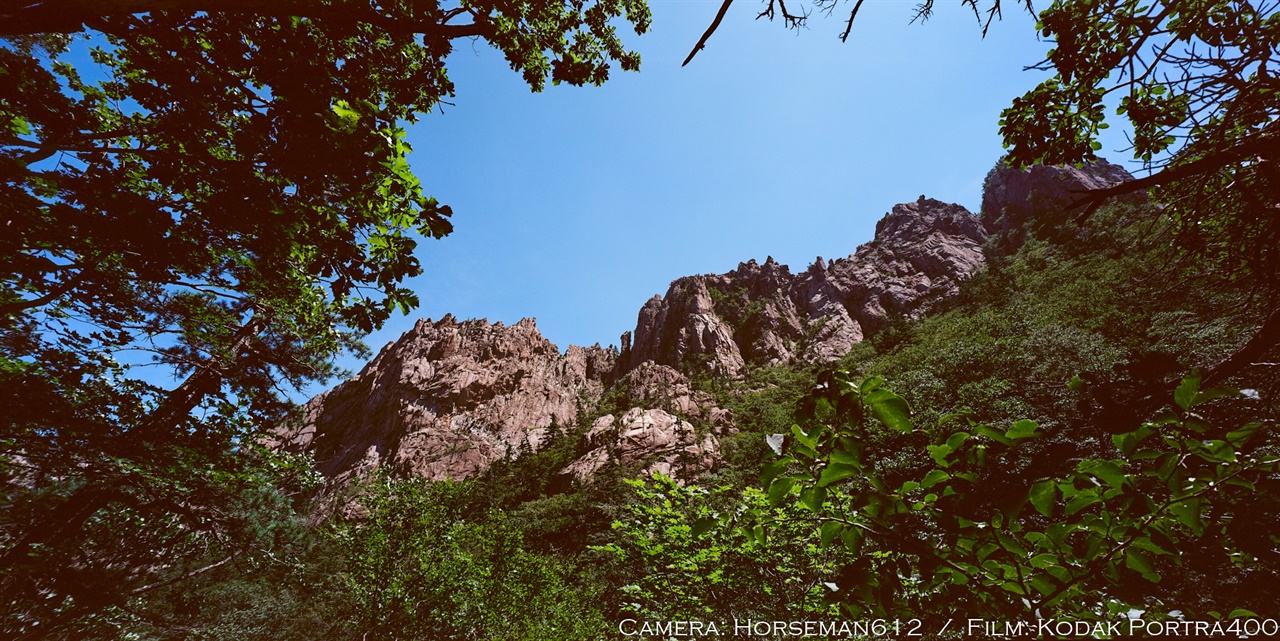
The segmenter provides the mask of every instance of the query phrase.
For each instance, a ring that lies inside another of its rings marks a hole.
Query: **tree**
[[[379,638],[488,640],[599,639],[606,625],[590,593],[570,583],[571,570],[554,557],[525,550],[521,533],[500,512],[467,519],[465,513],[473,511],[467,485],[449,482],[427,483],[419,479],[398,482],[381,477],[366,484],[358,501],[366,516],[337,525],[334,536],[349,562],[343,576],[356,603],[357,628]]]
[[[641,0],[588,2],[467,4],[447,9],[433,3],[297,2],[262,11],[242,2],[38,2],[3,10],[0,64],[0,198],[6,232],[0,242],[0,386],[6,411],[0,422],[0,584],[7,603],[0,629],[20,638],[64,635],[77,620],[126,602],[130,591],[177,572],[185,550],[236,550],[235,515],[246,491],[297,476],[297,470],[254,450],[256,436],[290,410],[282,389],[333,375],[332,355],[358,346],[358,336],[418,302],[400,283],[422,271],[413,253],[417,236],[439,238],[450,232],[449,208],[428,197],[410,169],[402,124],[430,111],[453,91],[444,62],[455,37],[480,37],[499,48],[535,91],[547,82],[604,83],[612,63],[635,70],[640,58],[623,47],[613,24],[622,18],[643,33],[650,17]],[[172,390],[137,377],[141,354],[182,382]],[[77,36],[83,23],[98,35]]]
[[[856,557],[838,583],[843,604],[851,616],[922,618],[935,630],[951,616],[982,617],[1018,621],[1025,617],[1087,621],[1119,620],[1137,609],[1147,622],[1172,617],[1178,609],[1190,620],[1231,619],[1275,614],[1276,535],[1267,527],[1280,511],[1280,457],[1273,425],[1260,421],[1225,426],[1214,418],[1213,401],[1242,394],[1228,388],[1204,388],[1195,373],[1180,382],[1169,410],[1135,430],[1113,434],[1110,450],[1078,461],[1065,475],[1049,469],[1041,478],[1006,479],[999,461],[1024,455],[1024,444],[1041,437],[1039,425],[1024,419],[1002,430],[960,416],[942,424],[920,455],[932,463],[925,473],[901,482],[891,481],[863,452],[863,445],[876,430],[913,431],[906,401],[887,389],[883,379],[835,371],[814,392],[815,420],[792,429],[785,454],[765,466],[762,480],[773,504],[800,507],[821,546],[842,545]],[[776,520],[741,511],[722,518],[724,525],[748,531],[754,526],[781,533]],[[1179,575],[1207,576],[1211,586],[1182,580]],[[991,488],[1011,482],[1020,489],[1012,495]],[[1235,622],[1237,634],[1263,621]]]
[[[1081,197],[1092,206],[1078,217],[1083,222],[1106,198],[1131,191],[1150,191],[1178,224],[1177,242],[1190,255],[1208,259],[1239,276],[1258,280],[1274,307],[1280,266],[1275,250],[1280,232],[1274,211],[1280,204],[1280,173],[1276,172],[1280,135],[1275,123],[1280,114],[1280,6],[1273,2],[1175,0],[1148,4],[1110,0],[1096,3],[1055,2],[1039,15],[1038,30],[1055,45],[1037,68],[1057,72],[1018,100],[1002,114],[1001,129],[1012,165],[1035,163],[1077,163],[1092,160],[1101,145],[1093,139],[1105,123],[1106,100],[1118,100],[1115,109],[1132,127],[1132,155],[1155,173],[1140,179]]]

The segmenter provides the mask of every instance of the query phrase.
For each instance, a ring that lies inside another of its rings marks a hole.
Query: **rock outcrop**
[[[752,260],[725,274],[692,276],[675,280],[664,297],[653,297],[641,310],[634,335],[624,335],[620,362],[623,372],[650,361],[697,375],[741,378],[748,364],[778,365],[800,362],[824,362],[839,358],[864,337],[888,324],[894,316],[913,317],[925,312],[938,301],[955,294],[961,282],[985,264],[981,246],[987,235],[979,219],[960,206],[921,197],[917,202],[898,205],[878,223],[875,238],[848,257],[827,263],[821,257],[805,271],[795,275],[770,257],[762,264]]]
[[[564,355],[539,333],[532,318],[510,326],[478,320],[459,322],[448,316],[436,322],[424,320],[385,349],[356,376],[305,404],[301,420],[275,435],[282,450],[313,453],[321,472],[331,478],[362,475],[379,467],[388,467],[396,474],[430,479],[465,478],[488,467],[493,461],[525,449],[538,451],[553,423],[563,426],[573,425],[583,399],[597,399],[615,370],[616,352],[610,349],[570,347]]]
[[[655,471],[680,479],[689,479],[711,469],[719,458],[719,441],[710,431],[699,436],[691,423],[682,420],[660,409],[644,409],[636,406],[617,418],[611,414],[601,417],[594,422],[586,437],[593,449],[566,467],[565,472],[573,475],[581,481],[589,481],[599,469],[610,463],[644,462],[643,474],[649,474]]]
[[[981,210],[981,218],[988,234],[996,236],[1009,248],[1020,246],[1026,237],[1028,223],[1033,221],[1038,225],[1053,225],[1061,222],[1080,210],[1070,207],[1079,202],[1086,191],[1108,187],[1134,179],[1126,170],[1105,160],[1099,160],[1079,167],[1037,165],[1019,170],[1001,164],[994,168],[985,180]]]

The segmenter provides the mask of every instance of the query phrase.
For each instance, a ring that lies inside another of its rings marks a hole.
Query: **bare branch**
[[[688,55],[681,66],[686,66],[700,50],[704,48],[705,44],[711,35],[716,31],[733,0],[724,0],[717,14],[711,24],[705,31],[695,46]]]

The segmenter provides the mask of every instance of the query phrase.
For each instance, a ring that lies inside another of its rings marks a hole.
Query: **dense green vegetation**
[[[616,634],[621,619],[723,621],[888,616],[937,623],[954,616],[1015,616],[1035,609],[1076,619],[1113,618],[1136,608],[1152,621],[1176,609],[1188,618],[1277,613],[1275,533],[1261,524],[1280,522],[1274,423],[1278,382],[1268,367],[1252,368],[1232,382],[1249,392],[1202,388],[1193,371],[1221,361],[1246,341],[1263,316],[1246,291],[1222,284],[1213,271],[1162,259],[1167,246],[1136,201],[1100,211],[1091,230],[1042,229],[1015,253],[994,258],[948,308],[918,321],[896,323],[835,364],[813,368],[756,367],[742,382],[704,386],[734,413],[739,432],[725,439],[722,467],[685,486],[663,477],[630,481],[636,470],[608,468],[590,485],[558,473],[586,449],[583,426],[557,427],[547,448],[511,457],[465,483],[372,479],[346,517],[309,527],[298,518],[265,520],[258,550],[181,582],[139,594],[112,620],[140,638],[349,638],[367,632],[380,638],[465,639],[512,638],[596,639]],[[626,410],[626,397],[614,391],[597,412]],[[766,444],[767,434],[786,434],[781,457]]]
[[[1043,66],[1057,73],[1004,112],[1002,130],[1014,163],[1090,159],[1109,94],[1135,130],[1134,155],[1164,171],[1090,196],[1087,210],[1038,224],[1024,243],[993,242],[988,265],[948,307],[920,321],[898,320],[830,367],[755,367],[743,382],[697,377],[693,384],[735,414],[737,433],[723,438],[723,465],[688,486],[611,467],[585,485],[559,473],[583,451],[591,414],[554,429],[548,447],[515,455],[465,483],[371,480],[333,515],[311,502],[320,481],[305,462],[250,445],[291,410],[279,388],[333,377],[332,357],[417,299],[401,283],[421,272],[413,238],[449,234],[451,210],[428,196],[409,167],[403,128],[453,92],[443,61],[454,38],[479,37],[499,48],[530,85],[603,83],[612,64],[635,70],[639,56],[621,46],[613,22],[647,28],[648,8],[637,0],[541,3],[290,2],[277,14],[141,0],[96,11],[90,2],[32,2],[0,14],[0,176],[5,219],[0,278],[0,636],[24,639],[601,639],[622,619],[1019,616],[1035,611],[1084,619],[1124,616],[1209,618],[1279,614],[1277,395],[1276,135],[1279,16],[1245,2],[1054,2],[1040,17],[1040,33],[1058,40]],[[741,331],[759,310],[745,293],[713,291],[716,306]],[[140,351],[183,382],[172,391],[145,381],[120,358]],[[613,389],[592,413],[623,412],[631,401]],[[1126,192],[1149,193],[1153,200],[1105,201]]]

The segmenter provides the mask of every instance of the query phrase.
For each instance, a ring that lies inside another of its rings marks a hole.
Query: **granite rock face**
[[[600,468],[610,463],[645,462],[643,474],[650,474],[656,471],[675,478],[690,479],[712,468],[719,458],[719,441],[712,433],[697,434],[693,425],[659,409],[645,409],[636,406],[617,418],[611,414],[599,417],[585,437],[593,449],[566,467],[564,471],[585,482],[590,480]]]
[[[527,318],[511,326],[478,320],[459,322],[448,316],[436,322],[422,321],[377,356],[357,376],[306,403],[301,420],[277,433],[278,446],[289,451],[313,453],[320,471],[329,478],[360,476],[378,467],[389,467],[395,475],[433,479],[462,479],[486,468],[494,461],[524,449],[538,451],[553,423],[564,427],[574,423],[583,398],[598,398],[615,369],[616,350],[571,346],[564,355],[538,332],[533,320]]]
[[[878,224],[874,240],[858,248],[854,254],[828,263],[821,258],[798,275],[769,257],[762,265],[751,259],[726,274],[690,276],[674,281],[665,297],[653,297],[640,311],[634,336],[624,335],[620,367],[625,371],[650,361],[691,373],[741,379],[748,364],[778,365],[800,362],[824,362],[839,358],[864,337],[888,324],[894,316],[914,317],[928,311],[934,303],[957,293],[959,283],[986,264],[981,247],[987,235],[980,220],[962,207],[922,197],[917,202],[897,205]]]

